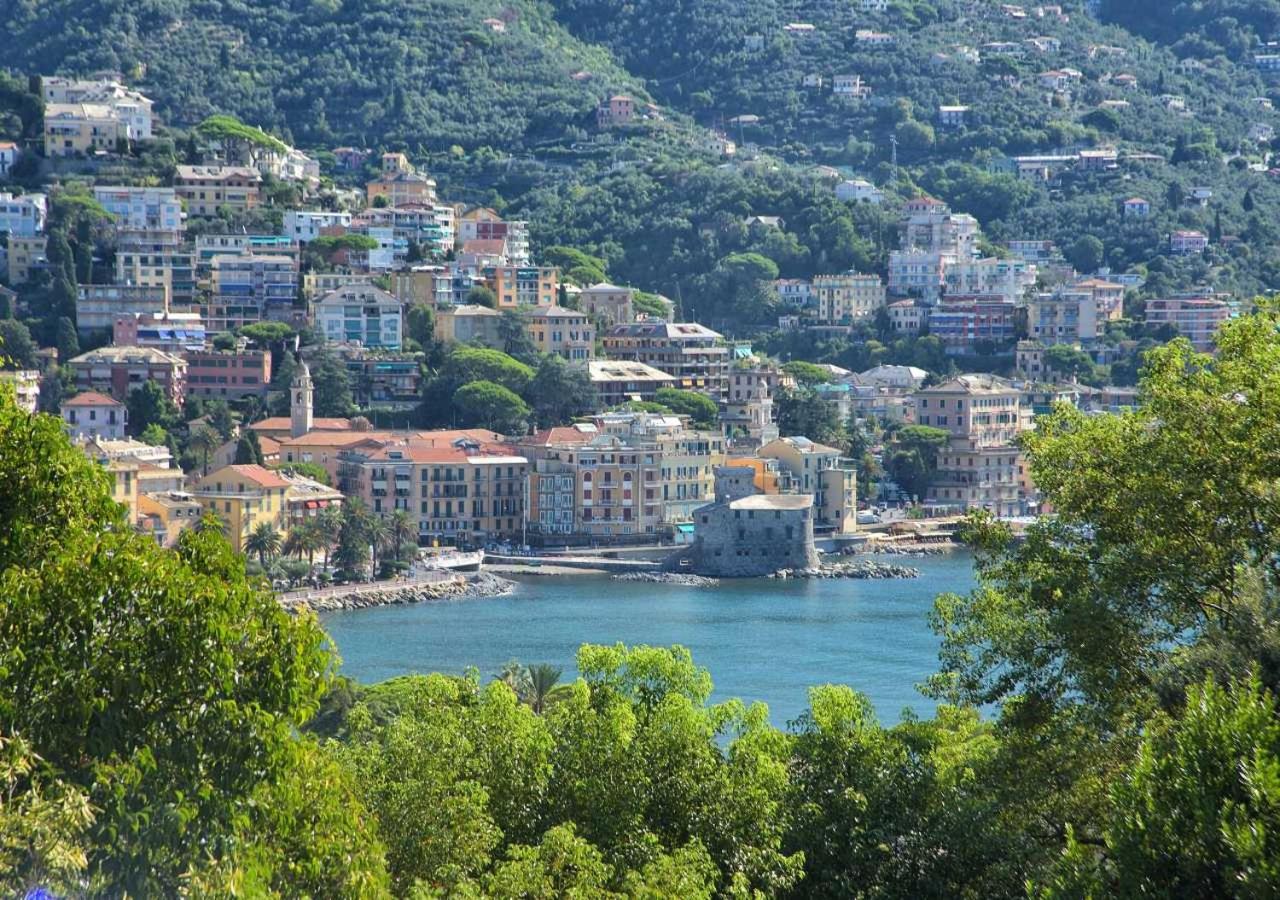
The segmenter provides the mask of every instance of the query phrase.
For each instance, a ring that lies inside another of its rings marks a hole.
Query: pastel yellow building
[[[119,140],[127,140],[129,135],[128,123],[120,119],[110,105],[90,103],[51,103],[46,106],[44,121],[44,139],[45,155],[50,158],[92,154],[97,151],[115,152]]]
[[[840,534],[856,531],[856,470],[852,461],[843,458],[839,450],[800,436],[780,438],[761,447],[757,455],[763,459],[777,459],[783,472],[787,473],[792,491],[814,495],[815,529]]]
[[[286,494],[291,484],[277,473],[257,465],[230,465],[214,471],[198,481],[192,492],[204,511],[215,514],[224,524],[225,533],[234,549],[242,553],[248,536],[262,523],[269,524],[284,539],[288,524]]]

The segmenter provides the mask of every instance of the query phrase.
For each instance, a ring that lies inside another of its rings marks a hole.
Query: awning
[[[320,503],[314,500],[308,500],[305,504],[307,509],[315,509],[319,507]]]

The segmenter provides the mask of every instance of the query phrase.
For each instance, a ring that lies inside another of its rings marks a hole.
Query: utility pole
[[[898,146],[898,142],[895,134],[891,134],[889,138],[891,146],[891,157],[892,165],[895,171],[895,179],[897,175],[898,159],[898,154],[897,150]]]

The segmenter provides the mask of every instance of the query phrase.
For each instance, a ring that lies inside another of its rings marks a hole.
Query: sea
[[[629,582],[593,575],[518,577],[516,591],[504,596],[326,613],[320,617],[342,660],[341,673],[365,684],[409,673],[442,672],[457,675],[474,666],[487,681],[509,660],[562,667],[564,680],[575,679],[574,656],[581,643],[681,645],[690,649],[695,663],[709,669],[714,683],[713,702],[731,698],[767,704],[773,725],[784,727],[806,710],[809,687],[826,683],[847,684],[868,696],[883,724],[897,723],[907,710],[927,718],[936,707],[917,687],[937,669],[939,640],[928,624],[928,614],[938,593],[969,591],[974,585],[973,557],[963,550],[919,558],[885,557],[881,561],[910,565],[922,571],[919,578],[872,580],[725,580],[710,588]]]

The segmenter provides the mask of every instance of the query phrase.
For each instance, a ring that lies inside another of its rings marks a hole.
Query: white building
[[[370,348],[397,350],[402,348],[402,303],[392,295],[370,284],[354,284],[328,292],[315,303],[314,312],[316,325],[328,341],[361,345]]]
[[[299,243],[309,242],[321,236],[323,229],[333,227],[350,227],[352,220],[351,213],[314,210],[291,210],[284,213],[281,234]]]
[[[872,95],[872,88],[864,83],[860,75],[850,74],[833,75],[833,91],[835,95],[849,97],[857,99],[864,99]]]
[[[183,229],[184,210],[172,187],[94,186],[94,198],[114,217],[117,230],[178,232]]]
[[[61,403],[61,415],[67,430],[73,439],[102,439],[117,440],[124,439],[127,422],[127,413],[125,404],[110,397],[94,391],[85,391]]]
[[[132,140],[148,140],[152,138],[153,117],[152,112],[153,101],[136,91],[130,90],[114,79],[82,80],[57,77],[42,77],[41,82],[43,97],[46,106],[53,104],[86,104],[106,106],[110,109],[112,117],[126,126],[128,138]]]
[[[891,251],[888,272],[888,292],[899,297],[911,296],[935,303],[941,292],[947,266],[956,262],[955,254],[929,250],[911,250],[907,251]]]
[[[1020,259],[1002,259],[993,257],[973,260],[958,260],[945,266],[944,281],[948,295],[992,295],[1001,297],[1005,302],[1017,304],[1028,290],[1036,284],[1037,266]]]
[[[878,206],[884,201],[884,193],[872,183],[863,179],[844,180],[835,186],[835,196],[843,202],[867,202]]]
[[[966,124],[970,107],[961,105],[945,105],[939,107],[938,119],[941,126],[946,127],[960,127]]]
[[[33,237],[44,232],[47,211],[47,195],[37,193],[18,195],[7,193],[0,193],[0,234],[7,234],[20,237]]]

